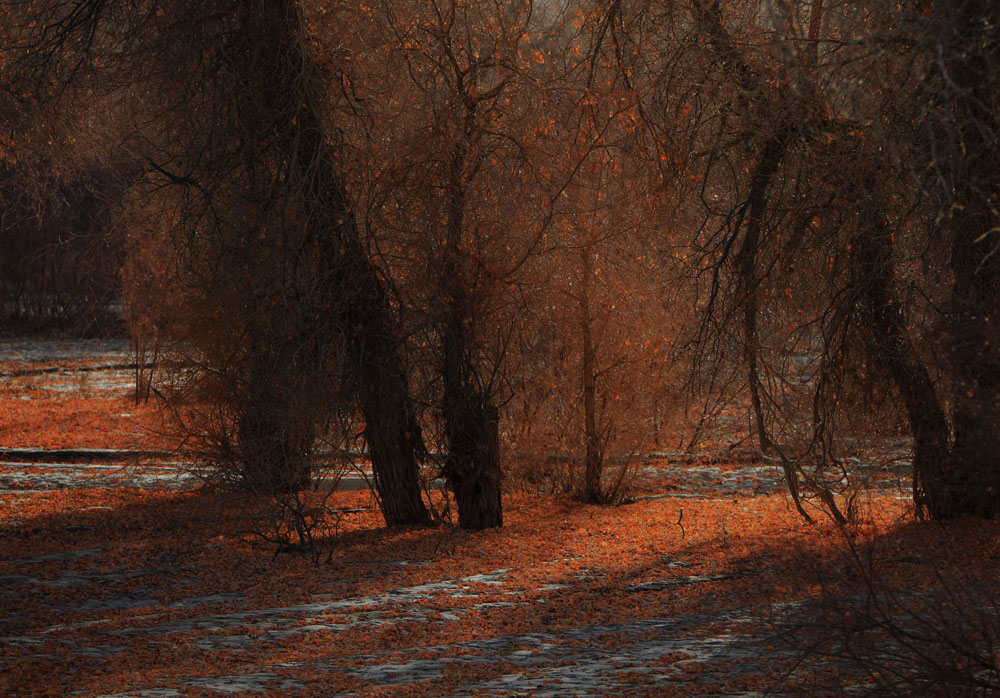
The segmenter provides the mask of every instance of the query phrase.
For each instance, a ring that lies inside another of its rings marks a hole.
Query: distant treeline
[[[58,333],[85,336],[105,335],[121,331],[123,324],[120,306],[120,271],[124,257],[123,238],[115,228],[115,211],[122,197],[121,168],[90,167],[67,174],[54,174],[44,177],[42,182],[24,166],[0,162],[0,333]]]

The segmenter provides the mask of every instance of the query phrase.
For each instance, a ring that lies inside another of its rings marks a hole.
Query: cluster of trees
[[[429,522],[421,471],[430,469],[447,479],[463,528],[501,526],[502,450],[553,455],[582,464],[572,487],[590,501],[613,501],[622,495],[622,462],[661,443],[678,408],[683,380],[696,396],[746,395],[759,448],[782,466],[794,501],[816,496],[835,519],[849,518],[857,489],[843,460],[891,433],[912,436],[915,507],[929,518],[1000,514],[1000,324],[999,8],[989,0],[889,3],[878,0],[499,2],[488,0],[373,0],[359,5],[297,0],[40,0],[4,4],[0,36],[0,181],[41,181],[44,161],[84,174],[86,162],[114,162],[103,201],[122,199],[123,291],[136,344],[157,357],[153,386],[196,446],[244,486],[285,493],[306,486],[321,450],[366,442],[382,510],[389,525]],[[4,240],[24,239],[4,218]]]
[[[783,463],[793,498],[803,487],[822,498],[835,518],[844,518],[830,483],[844,478],[839,467],[860,416],[867,432],[887,413],[913,438],[914,498],[919,512],[935,518],[998,513],[999,472],[992,457],[997,431],[997,229],[997,107],[998,8],[990,2],[926,3],[841,3],[818,0],[807,3],[744,4],[697,1],[657,9],[614,5],[609,16],[615,50],[664,149],[677,149],[678,130],[666,116],[689,111],[680,152],[697,181],[704,219],[695,241],[704,274],[704,339],[717,348],[733,338],[743,362],[759,444]],[[651,63],[639,40],[654,46],[690,45],[682,59]]]
[[[116,211],[123,195],[122,172],[108,171],[109,165],[73,170],[67,173],[48,173],[43,177],[21,171],[16,161],[0,161],[0,276],[0,322],[5,328],[22,332],[67,330],[78,335],[104,334],[121,328],[121,319],[115,307],[119,298],[118,272],[124,264],[124,252],[116,226]]]

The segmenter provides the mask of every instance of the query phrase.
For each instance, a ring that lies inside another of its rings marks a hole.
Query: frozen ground
[[[9,609],[26,599],[49,598],[42,614],[72,614],[76,621],[31,628],[20,634],[3,636],[3,631],[22,625],[17,617],[0,618],[0,643],[28,650],[31,658],[49,661],[54,655],[87,657],[94,662],[108,663],[139,644],[148,651],[162,645],[164,652],[181,639],[220,662],[288,640],[316,649],[310,660],[255,664],[243,673],[183,678],[112,694],[115,698],[183,696],[196,688],[224,694],[240,692],[292,692],[306,687],[296,676],[303,671],[353,676],[370,689],[437,680],[457,666],[505,666],[504,673],[491,679],[472,681],[449,696],[591,696],[624,695],[661,686],[675,690],[741,672],[754,672],[780,658],[768,638],[755,636],[762,624],[762,610],[739,608],[716,614],[694,613],[678,616],[556,628],[543,632],[517,633],[446,644],[344,656],[324,656],[321,641],[331,633],[363,629],[413,628],[414,624],[445,625],[532,604],[543,614],[577,586],[591,585],[589,576],[549,585],[526,601],[518,590],[503,591],[517,570],[500,569],[358,597],[338,597],[335,586],[307,603],[269,608],[236,593],[186,597],[164,604],[157,600],[167,590],[157,587],[157,579],[170,576],[183,582],[184,568],[178,565],[107,572],[90,569],[45,580],[32,576],[32,567],[59,557],[13,560],[9,566],[18,571],[0,577],[0,598]],[[643,594],[660,594],[665,588],[718,582],[720,578],[684,574],[684,565],[665,565],[662,585],[639,584],[629,589],[641,603]],[[128,594],[54,601],[72,596],[75,589],[132,580],[133,584]],[[104,628],[105,622],[123,611],[139,611],[127,628]],[[83,549],[65,553],[65,560],[76,563],[102,551]],[[170,620],[177,612],[185,612],[183,620]],[[224,605],[226,612],[210,611]]]
[[[719,612],[699,612],[614,622],[558,623],[539,632],[483,633],[481,637],[431,645],[404,643],[381,651],[346,654],[324,651],[325,642],[343,632],[416,633],[421,627],[456,628],[455,636],[514,611],[557,615],[571,595],[600,594],[600,569],[528,589],[519,580],[532,570],[484,567],[477,573],[363,594],[341,594],[337,583],[297,604],[274,604],[250,591],[206,591],[197,579],[201,568],[165,554],[158,565],[130,562],[127,552],[115,553],[113,566],[107,563],[105,550],[86,544],[0,563],[0,669],[9,653],[44,666],[91,664],[103,672],[120,658],[136,653],[167,656],[181,642],[212,665],[235,669],[221,673],[177,671],[166,677],[133,680],[129,691],[103,694],[115,698],[168,698],[198,694],[284,694],[307,689],[306,676],[345,676],[369,693],[418,682],[428,685],[466,671],[471,678],[448,696],[607,696],[683,689],[695,696],[703,683],[757,673],[792,657],[761,630],[776,621],[774,609],[736,605]],[[89,462],[59,462],[56,454],[29,464],[0,454],[0,494],[13,498],[26,491],[109,488],[190,489],[200,481],[180,463],[123,464],[97,458]],[[759,463],[696,461],[678,454],[660,454],[643,465],[645,482],[658,497],[730,498],[780,492],[783,486],[779,469]],[[126,341],[30,342],[0,339],[0,363],[5,371],[76,361],[116,363],[129,360]],[[694,561],[665,559],[655,578],[625,587],[632,604],[643,605],[694,588],[710,598],[717,585],[754,578],[752,569],[715,574],[693,574]],[[94,389],[121,388],[130,376],[117,368],[92,379]],[[38,377],[58,391],[78,380],[72,369]],[[308,658],[261,660],[290,644],[311,648]],[[902,472],[881,482],[905,490]],[[352,477],[345,482],[352,488],[364,482]],[[397,564],[419,565],[424,563],[401,559]],[[94,695],[92,689],[64,693]],[[87,529],[72,530],[87,539]]]
[[[129,341],[122,339],[91,339],[45,340],[18,338],[0,338],[0,363],[34,364],[92,360],[96,359],[105,360],[109,363],[127,361],[129,357]]]
[[[197,474],[183,467],[118,465],[87,463],[31,463],[0,461],[0,493],[29,489],[37,490],[78,489],[122,487],[131,487],[143,489],[192,489],[202,482]]]

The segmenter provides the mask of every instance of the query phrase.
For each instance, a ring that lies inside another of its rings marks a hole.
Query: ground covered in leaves
[[[835,530],[806,524],[789,512],[781,496],[731,500],[648,500],[617,508],[583,507],[567,499],[508,497],[504,529],[474,533],[448,529],[383,530],[366,494],[344,493],[336,503],[346,508],[337,536],[323,540],[319,565],[303,553],[280,554],[221,533],[241,525],[226,515],[243,509],[223,495],[100,489],[25,493],[3,496],[0,644],[6,695],[163,695],[242,690],[325,695],[505,695],[532,692],[536,695],[726,693],[788,688],[818,678],[814,671],[794,671],[795,654],[773,631],[785,605],[815,596],[819,585],[842,571]]]
[[[644,472],[645,497],[618,507],[585,506],[567,497],[515,493],[505,496],[505,527],[469,533],[450,527],[385,529],[369,492],[340,492],[325,500],[328,526],[318,528],[313,550],[283,549],[259,541],[268,524],[248,497],[202,488],[165,461],[120,464],[7,462],[0,465],[0,696],[103,696],[160,698],[195,695],[263,694],[333,696],[882,695],[889,685],[905,695],[986,695],[996,690],[996,585],[1000,551],[1000,523],[970,520],[937,525],[912,523],[903,491],[895,480],[859,500],[855,524],[837,528],[814,509],[818,522],[807,524],[791,507],[773,470],[759,464],[715,459],[650,462]],[[43,373],[36,357],[27,368],[8,362],[0,396],[0,430],[7,448],[148,448],[130,405],[124,369]]]
[[[333,503],[343,509],[336,535],[320,540],[318,562],[300,552],[280,553],[224,531],[238,530],[244,508],[229,495],[124,489],[68,489],[2,494],[0,570],[0,680],[3,695],[174,696],[269,692],[291,695],[449,695],[460,696],[837,694],[843,685],[865,686],[864,671],[803,651],[816,639],[819,604],[865,593],[840,531],[826,524],[808,525],[790,511],[782,495],[728,499],[654,499],[614,508],[585,507],[565,498],[507,497],[505,528],[475,533],[446,528],[384,530],[367,493],[343,493]],[[1000,536],[993,524],[965,522],[947,527],[868,526],[854,537],[880,549],[880,571],[894,586],[913,592],[936,586],[951,551],[962,548],[981,562],[995,564]],[[899,507],[885,500],[882,514]]]

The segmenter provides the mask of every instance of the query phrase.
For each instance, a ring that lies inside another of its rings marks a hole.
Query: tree
[[[974,2],[893,8],[877,4],[825,2],[757,4],[692,0],[682,10],[613,5],[605,20],[620,66],[637,90],[646,124],[668,153],[687,141],[679,156],[699,186],[693,197],[704,210],[705,225],[695,242],[706,281],[702,346],[712,336],[718,359],[736,344],[745,367],[752,414],[761,448],[779,461],[796,504],[807,493],[818,495],[834,518],[845,518],[833,495],[839,490],[849,514],[853,496],[840,458],[845,448],[857,448],[860,433],[897,428],[888,407],[898,407],[913,441],[914,496],[918,510],[934,518],[997,513],[995,470],[989,463],[997,439],[994,319],[998,288],[993,263],[996,185],[985,173],[996,167],[995,71],[997,18],[993,6]],[[640,40],[669,52],[673,65],[636,56]],[[937,327],[945,339],[932,345],[917,343],[915,333]],[[929,263],[930,252],[945,250],[946,264]]]
[[[927,234],[940,235],[949,242],[952,284],[942,320],[948,340],[950,396],[939,389],[936,399],[929,395],[922,421],[911,420],[916,437],[924,439],[935,452],[934,463],[916,474],[917,504],[933,519],[972,514],[995,517],[1000,513],[1000,472],[994,460],[1000,444],[1000,421],[996,408],[1000,398],[1000,264],[997,254],[997,232],[1000,228],[1000,185],[995,174],[1000,163],[1000,77],[1000,10],[995,3],[967,0],[958,3],[934,3],[923,17],[916,15],[916,70],[925,71],[918,95],[923,118],[918,121],[925,150],[916,155],[929,174],[924,181],[933,204],[934,219]],[[947,428],[937,414],[950,405],[950,449]]]
[[[540,388],[548,405],[551,436],[537,443],[567,455],[582,466],[572,485],[580,499],[596,503],[615,503],[627,498],[637,455],[655,447],[664,432],[662,418],[677,397],[670,380],[669,346],[683,313],[674,309],[672,319],[667,311],[665,283],[676,270],[660,243],[669,238],[656,219],[654,192],[659,176],[636,151],[629,133],[633,126],[629,103],[609,96],[615,89],[590,87],[588,103],[576,107],[588,113],[577,127],[592,133],[578,172],[560,200],[557,217],[543,253],[535,261],[538,291],[528,305],[535,317],[552,328],[531,327],[538,337],[549,337],[547,351],[534,359],[536,377],[526,379]]]
[[[241,444],[282,435],[278,451],[264,451],[267,462],[279,462],[311,447],[313,434],[308,415],[303,426],[271,423],[317,402],[304,400],[319,370],[319,385],[331,386],[322,376],[339,369],[340,351],[344,351],[365,420],[365,432],[383,512],[389,524],[424,523],[429,519],[421,498],[415,455],[422,444],[409,402],[407,385],[386,294],[378,273],[366,256],[349,199],[338,174],[338,157],[323,120],[322,86],[307,45],[302,16],[296,2],[262,2],[252,6],[241,5],[237,13],[240,23],[236,46],[223,46],[221,59],[237,58],[234,75],[216,74],[219,81],[234,79],[239,87],[228,105],[236,123],[225,124],[221,143],[235,135],[249,164],[248,185],[260,184],[263,212],[280,214],[276,229],[289,238],[281,242],[295,267],[282,275],[293,284],[305,284],[300,306],[278,305],[272,319],[286,345],[267,340],[262,350],[268,364],[253,372],[264,377],[264,394],[249,393],[238,437]],[[290,392],[283,371],[294,371]],[[279,378],[277,386],[270,383],[273,375]],[[297,362],[304,361],[305,370],[298,369]]]
[[[265,490],[292,490],[307,484],[317,425],[330,410],[342,408],[347,382],[360,405],[383,512],[389,524],[428,522],[421,496],[416,456],[420,443],[385,289],[366,252],[340,176],[335,132],[324,114],[326,86],[310,48],[305,19],[298,3],[281,1],[196,3],[179,0],[153,7],[114,2],[40,3],[25,10],[16,39],[39,83],[52,84],[65,102],[92,104],[94,84],[114,100],[115,115],[131,149],[145,160],[149,177],[137,206],[136,247],[155,246],[161,273],[143,288],[151,294],[132,302],[160,306],[149,313],[173,355],[161,393],[176,396],[175,414],[201,417],[200,433],[214,442],[214,458],[232,461],[241,480]]]
[[[538,30],[531,3],[450,2],[381,4],[371,18],[364,46],[376,47],[360,53],[353,82],[366,130],[356,129],[358,151],[367,151],[372,163],[365,171],[377,173],[366,221],[375,231],[397,288],[401,305],[409,312],[424,345],[421,354],[434,365],[419,397],[426,401],[442,452],[442,472],[455,496],[460,527],[474,529],[502,525],[499,403],[506,389],[506,356],[512,324],[517,322],[516,274],[533,251],[545,225],[546,207],[534,151],[551,127],[530,103],[545,57],[528,36]]]

